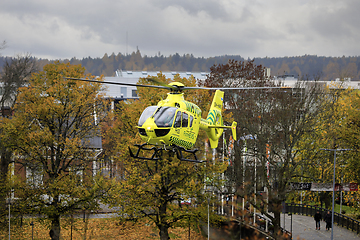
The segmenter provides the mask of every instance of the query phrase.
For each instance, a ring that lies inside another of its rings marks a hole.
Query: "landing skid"
[[[130,147],[129,148],[130,157],[145,160],[158,160],[162,159],[163,153],[163,151],[167,151],[169,153],[169,157],[172,154],[176,154],[177,158],[182,161],[185,161],[199,163],[206,162],[204,161],[198,160],[196,153],[199,149],[189,150],[179,146],[171,146],[167,148],[157,147],[153,146],[155,147],[148,148],[145,146],[149,145],[145,143],[140,145],[138,144],[133,145],[138,148],[135,154],[132,151]],[[152,153],[151,157],[143,157],[139,155],[142,150],[145,151],[152,151]],[[190,159],[184,158],[183,153],[183,152],[190,153],[194,156],[194,159]]]

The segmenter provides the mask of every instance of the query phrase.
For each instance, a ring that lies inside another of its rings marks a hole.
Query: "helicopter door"
[[[176,142],[177,145],[185,147],[187,149],[191,149],[193,146],[196,140],[196,134],[194,131],[193,127],[193,123],[194,119],[192,115],[184,112],[181,112],[179,109],[176,114],[175,118],[174,127],[176,135],[178,142]]]

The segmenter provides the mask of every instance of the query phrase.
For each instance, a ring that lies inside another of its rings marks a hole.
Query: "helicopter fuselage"
[[[233,122],[233,126],[224,126],[222,116],[221,114],[224,92],[216,90],[208,115],[206,119],[201,119],[201,109],[195,104],[184,100],[184,96],[183,93],[168,93],[168,97],[164,100],[160,101],[157,106],[151,106],[146,108],[139,119],[138,126],[139,133],[142,140],[149,144],[164,146],[179,146],[188,149],[192,149],[198,137],[199,129],[205,130],[209,139],[211,148],[216,148],[218,144],[218,140],[223,132],[224,128],[231,128],[235,138],[236,136],[236,122]]]
[[[196,142],[199,131],[201,119],[201,109],[195,104],[184,100],[184,96],[183,93],[168,93],[168,97],[164,100],[160,101],[156,106],[151,106],[145,109],[140,118],[138,124],[139,133],[142,140],[150,144],[154,145],[169,146],[174,145],[183,147],[186,149],[191,149]]]

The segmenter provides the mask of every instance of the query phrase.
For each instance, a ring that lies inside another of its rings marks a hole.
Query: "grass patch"
[[[61,238],[65,240],[74,239],[86,239],[109,240],[113,239],[142,240],[159,239],[157,228],[145,221],[136,223],[127,223],[119,222],[119,220],[110,218],[106,219],[88,219],[87,222],[82,219],[73,219],[73,221],[66,219],[62,219]],[[11,239],[13,240],[28,239],[41,240],[50,239],[49,235],[48,222],[41,223],[37,221],[34,221],[33,232],[30,224],[33,219],[23,219],[22,227],[19,223],[17,223],[11,226]],[[176,228],[174,229],[170,229],[169,232],[171,239],[188,239],[189,233],[189,228]],[[191,229],[190,234],[192,240],[204,240],[207,238],[202,236],[198,233]],[[0,231],[0,239],[8,239],[8,229],[5,228]]]

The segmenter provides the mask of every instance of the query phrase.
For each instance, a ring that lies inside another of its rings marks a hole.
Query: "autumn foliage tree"
[[[341,146],[341,143],[338,126],[342,119],[341,107],[338,102],[347,91],[340,85],[333,82],[329,82],[323,86],[322,111],[318,114],[313,122],[312,131],[308,131],[298,145],[300,149],[304,149],[298,154],[298,158],[304,159],[304,162],[298,170],[298,176],[297,181],[303,180],[304,181],[318,183],[332,183],[333,173],[333,153],[321,150],[322,149],[332,149]],[[309,199],[313,202],[319,202],[321,207],[330,208],[331,206],[331,192],[320,191],[318,192],[306,193],[307,196],[303,200]],[[338,163],[340,163],[340,156],[338,156]]]
[[[9,59],[5,62],[0,75],[1,88],[2,92],[0,98],[1,117],[10,118],[17,98],[18,93],[18,89],[26,84],[30,77],[32,73],[37,72],[37,65],[36,60],[28,54],[24,56],[19,55],[15,58]],[[13,154],[11,150],[5,147],[4,141],[0,141],[0,187],[0,197],[1,221],[7,213],[5,206],[5,199],[9,191],[9,184],[7,183],[8,179],[9,166],[12,160],[12,156]],[[0,49],[1,51],[1,44]]]
[[[215,86],[238,87],[267,87],[268,89],[256,90],[252,89],[238,90],[231,90],[231,93],[225,93],[225,102],[229,111],[232,111],[234,119],[238,124],[238,136],[240,140],[235,145],[235,155],[234,164],[226,174],[232,186],[237,190],[236,194],[247,199],[259,211],[271,219],[274,225],[275,233],[279,233],[280,227],[280,217],[282,202],[286,200],[289,182],[297,176],[297,170],[305,160],[297,157],[303,150],[299,144],[307,133],[311,131],[316,117],[322,110],[321,94],[322,90],[316,83],[312,85],[299,81],[293,89],[287,88],[276,88],[272,89],[269,87],[281,87],[281,83],[265,76],[263,66],[254,64],[254,61],[230,61],[226,64],[214,65],[208,78],[204,84],[211,87]],[[267,189],[268,198],[259,197],[258,192]],[[246,172],[244,170],[244,157],[246,157]],[[269,209],[274,214],[267,214]],[[245,172],[250,173],[244,176]]]
[[[226,166],[222,162],[208,163],[196,163],[181,161],[170,151],[163,151],[162,158],[158,160],[148,160],[130,159],[127,147],[134,148],[133,145],[142,143],[136,127],[141,113],[147,106],[156,105],[158,101],[166,97],[166,90],[147,88],[138,88],[139,100],[132,102],[121,102],[118,106],[119,110],[115,115],[113,126],[106,134],[105,138],[116,142],[116,160],[124,165],[124,174],[118,190],[112,192],[119,197],[112,204],[118,206],[124,219],[134,221],[145,218],[154,223],[158,228],[160,239],[169,239],[169,229],[178,226],[188,226],[189,222],[196,222],[205,216],[207,204],[207,198],[204,192],[204,180],[206,176],[210,177],[212,186],[219,187],[219,179],[214,177],[225,170]],[[203,110],[208,110],[211,101],[208,91],[187,91],[185,95],[186,100],[194,102]],[[196,82],[193,78],[186,79],[175,75],[174,80],[182,83],[187,86],[195,86]],[[204,137],[200,134],[196,147],[204,154]],[[155,79],[169,84],[170,79],[166,79],[163,75],[159,74]],[[139,84],[154,84],[146,79],[140,79]],[[189,208],[180,202],[192,199]],[[205,155],[200,153],[199,159],[205,159]]]
[[[330,148],[347,149],[349,150],[337,154],[336,182],[340,183],[343,182],[347,183],[352,182],[359,183],[360,179],[359,148],[359,131],[360,133],[359,117],[360,95],[358,89],[346,89],[339,87],[338,91],[336,91],[337,96],[336,101],[334,104],[335,111],[332,115],[336,120],[332,121],[327,129],[326,134],[332,134],[330,138],[327,138],[333,140],[326,147]],[[359,199],[359,192],[348,192],[346,195],[347,202],[350,202],[355,208],[359,209],[360,207],[359,202],[353,199]]]
[[[79,82],[65,79],[65,77],[72,77],[79,78],[84,77],[85,69],[78,65],[73,65],[56,62],[45,66],[43,71],[35,74],[30,78],[26,87],[20,88],[15,108],[15,113],[13,119],[2,119],[2,138],[8,147],[16,152],[16,163],[21,164],[27,173],[27,180],[22,182],[15,190],[17,198],[21,199],[18,204],[19,211],[24,214],[40,214],[50,221],[49,231],[51,239],[58,240],[61,236],[60,222],[63,215],[68,214],[73,214],[75,210],[87,210],[96,209],[103,194],[112,184],[98,175],[94,175],[91,169],[95,154],[89,141],[99,133],[99,123],[105,118],[107,105],[103,97],[100,93],[101,88],[100,84]]]

